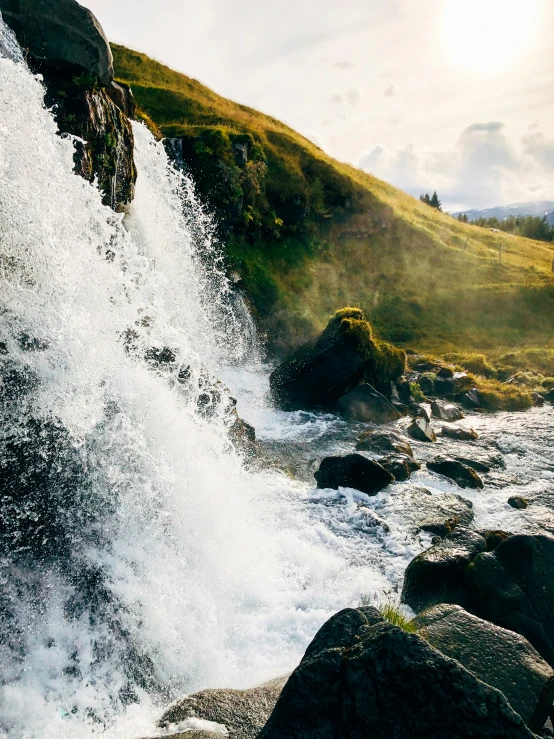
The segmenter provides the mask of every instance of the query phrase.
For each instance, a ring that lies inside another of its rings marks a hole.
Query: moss
[[[480,353],[471,353],[467,354],[459,353],[448,353],[442,356],[443,361],[451,362],[462,368],[463,370],[489,378],[493,378],[497,376],[497,371],[494,366],[490,363],[484,354]]]
[[[415,402],[425,402],[425,397],[421,389],[420,385],[416,382],[410,382],[410,388],[411,394]]]
[[[503,383],[494,380],[478,379],[475,383],[483,400],[484,407],[488,410],[495,411],[519,411],[528,409],[533,406],[533,401],[530,391],[515,385]]]

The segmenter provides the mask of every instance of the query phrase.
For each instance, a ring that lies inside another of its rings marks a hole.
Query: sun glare
[[[531,47],[538,25],[538,7],[540,0],[445,0],[442,30],[442,41],[454,63],[472,70],[487,74],[511,67]]]

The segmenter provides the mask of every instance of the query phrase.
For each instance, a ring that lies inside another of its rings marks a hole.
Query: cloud
[[[337,68],[342,70],[346,70],[355,68],[356,65],[350,62],[346,61],[336,61],[333,66]]]
[[[391,84],[386,89],[384,93],[385,98],[386,97],[391,97],[395,95],[396,94],[396,90],[395,86]]]
[[[535,130],[520,138],[510,137],[503,123],[496,121],[475,123],[465,128],[452,148],[439,151],[417,150],[411,145],[392,152],[380,144],[359,159],[360,168],[388,181],[417,197],[421,192],[437,190],[447,209],[464,209],[472,207],[486,207],[520,201],[552,198],[554,194],[554,139],[548,139],[542,131]]]

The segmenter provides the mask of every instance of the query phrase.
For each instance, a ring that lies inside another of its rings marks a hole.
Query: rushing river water
[[[0,736],[6,739],[121,738],[153,735],[162,707],[184,692],[219,686],[244,687],[291,670],[323,620],[344,606],[396,598],[407,562],[431,542],[431,535],[418,533],[407,510],[395,505],[406,485],[395,485],[372,499],[354,491],[315,491],[312,474],[320,458],[332,452],[351,451],[360,429],[330,414],[278,413],[267,401],[268,370],[258,363],[249,320],[220,269],[209,220],[194,199],[192,184],[172,169],[162,146],[140,125],[134,124],[138,175],[136,198],[125,217],[102,206],[99,191],[72,173],[73,142],[59,137],[52,116],[44,107],[41,82],[29,73],[0,19],[0,24],[0,109],[0,371],[2,381],[0,456],[4,497],[0,525]],[[423,461],[440,451],[489,456],[501,454],[506,466],[487,474],[485,490],[469,493],[421,470],[411,480],[436,494],[455,493],[472,499],[477,527],[525,530],[548,521],[548,495],[552,485],[554,412],[551,407],[516,415],[474,415],[464,420],[482,435],[474,445],[440,441],[432,448],[414,443],[416,457]],[[198,394],[220,376],[238,399],[238,412],[256,427],[266,464],[247,468],[228,444],[224,389],[211,414],[199,413]],[[534,500],[527,511],[514,511],[505,502],[515,492]],[[175,360],[164,370],[149,360],[170,346]]]

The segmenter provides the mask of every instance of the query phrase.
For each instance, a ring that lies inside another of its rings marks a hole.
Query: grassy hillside
[[[196,81],[174,71],[137,52],[113,44],[116,77],[131,85],[139,106],[165,136],[177,138],[181,152],[194,177],[199,192],[217,216],[231,269],[238,272],[275,350],[285,352],[322,328],[331,313],[342,305],[360,305],[381,337],[407,347],[442,353],[455,350],[497,352],[524,346],[554,345],[554,282],[552,271],[554,244],[525,239],[458,222],[362,171],[333,160],[311,142],[273,118],[223,98]]]

